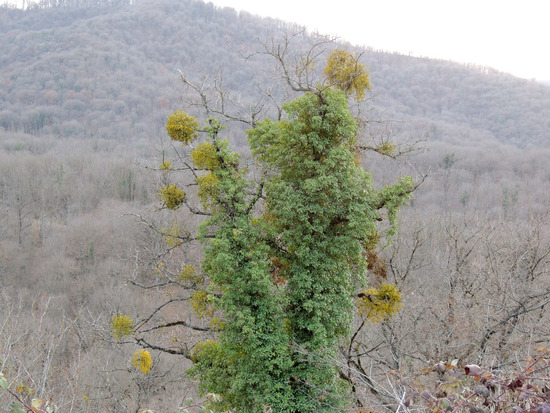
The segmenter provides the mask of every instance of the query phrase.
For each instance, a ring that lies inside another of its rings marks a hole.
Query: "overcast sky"
[[[210,0],[216,5],[230,7],[299,24],[321,33],[335,35],[356,45],[420,56],[438,58],[493,67],[501,71],[529,79],[550,80],[550,0],[337,0],[333,1],[311,0]]]

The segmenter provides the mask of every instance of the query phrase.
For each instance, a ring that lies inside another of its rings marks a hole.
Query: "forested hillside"
[[[216,299],[201,273],[202,245],[192,236],[208,214],[202,215],[197,198],[188,210],[171,211],[158,189],[181,183],[187,190],[198,185],[181,177],[189,170],[190,149],[168,139],[165,121],[179,108],[205,122],[205,106],[228,127],[219,131],[242,157],[243,175],[259,180],[245,132],[264,117],[284,116],[277,105],[301,94],[281,86],[281,62],[265,51],[281,46],[290,37],[288,57],[297,73],[304,63],[303,54],[319,43],[361,53],[360,49],[343,41],[331,43],[315,33],[300,34],[302,27],[192,0],[112,1],[45,1],[26,10],[0,7],[0,370],[17,396],[28,404],[34,397],[49,398],[64,412],[183,411],[185,403],[192,412],[219,396],[200,394],[197,382],[184,372],[194,363],[193,355],[218,336],[219,314],[212,311],[208,299]],[[348,412],[434,411],[463,403],[458,411],[482,411],[490,405],[497,411],[522,411],[547,401],[543,382],[529,382],[530,394],[521,393],[507,382],[495,393],[496,374],[504,380],[521,371],[526,384],[532,371],[522,370],[526,357],[548,364],[550,278],[550,86],[485,68],[366,49],[359,59],[367,69],[372,87],[362,105],[350,99],[351,111],[361,119],[358,142],[365,149],[355,161],[372,174],[373,186],[383,187],[408,174],[416,186],[410,204],[399,211],[397,235],[366,253],[369,297],[385,284],[396,286],[402,298],[400,311],[375,320],[364,312],[354,313],[353,337],[343,341],[330,363],[350,390]],[[463,366],[477,364],[485,371],[483,390],[463,375]],[[275,257],[270,262],[275,283],[284,284],[285,265]],[[144,348],[151,352],[150,371],[135,360],[135,354]],[[0,389],[0,409],[8,410],[15,398]],[[322,73],[324,54],[320,53],[315,75]]]
[[[0,125],[5,131],[76,138],[92,137],[121,140],[151,138],[159,135],[167,112],[179,107],[178,70],[191,74],[214,75],[222,71],[226,87],[242,96],[253,96],[259,73],[257,64],[244,64],[233,51],[254,49],[253,44],[265,40],[268,32],[280,30],[287,26],[282,22],[262,19],[230,9],[217,9],[214,5],[192,0],[159,1],[131,4],[106,4],[89,7],[76,3],[71,7],[40,7],[25,11],[3,8],[0,12]],[[371,72],[375,98],[373,102],[380,110],[390,110],[394,118],[411,120],[421,125],[437,140],[478,140],[490,137],[522,147],[548,144],[547,134],[550,115],[550,88],[539,83],[523,80],[483,67],[469,67],[449,62],[411,57],[368,50],[362,59]]]

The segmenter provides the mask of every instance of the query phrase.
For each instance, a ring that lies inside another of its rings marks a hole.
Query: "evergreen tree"
[[[414,187],[408,176],[392,186],[376,189],[370,174],[361,167],[357,141],[357,124],[349,110],[349,97],[361,100],[370,84],[366,70],[351,53],[338,50],[329,55],[324,73],[326,81],[306,89],[300,86],[303,95],[281,106],[286,117],[276,121],[267,119],[254,123],[248,134],[248,142],[262,178],[254,181],[237,153],[230,150],[228,142],[220,137],[221,123],[212,116],[202,129],[194,118],[178,110],[168,119],[167,130],[172,139],[195,147],[190,156],[202,210],[208,217],[201,225],[198,236],[204,247],[203,273],[208,282],[207,293],[196,295],[195,307],[210,306],[219,314],[214,323],[219,330],[216,340],[204,341],[195,346],[190,357],[195,364],[190,373],[199,379],[201,392],[221,395],[210,404],[217,410],[235,409],[240,412],[261,412],[269,407],[275,412],[305,412],[343,411],[350,402],[349,384],[340,378],[336,361],[339,343],[349,336],[355,311],[354,303],[358,289],[364,286],[367,253],[375,249],[384,234],[379,225],[383,210],[390,222],[389,233],[394,230],[397,210],[408,198]],[[188,195],[175,184],[160,190],[165,206],[173,210],[188,202]],[[196,144],[200,131],[207,132],[208,139]]]

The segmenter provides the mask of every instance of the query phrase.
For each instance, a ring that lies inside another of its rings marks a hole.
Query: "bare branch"
[[[178,326],[180,325],[197,331],[210,332],[217,332],[220,330],[216,329],[200,327],[193,325],[184,321],[180,320],[180,321],[171,322],[156,326],[150,328],[146,330],[141,331],[141,333],[145,333],[153,331],[164,328]]]
[[[142,338],[136,338],[136,343],[141,345],[142,347],[160,351],[166,353],[176,355],[180,355],[190,360],[192,360],[191,353],[187,350],[177,350],[165,347],[163,347],[151,344],[144,339]]]

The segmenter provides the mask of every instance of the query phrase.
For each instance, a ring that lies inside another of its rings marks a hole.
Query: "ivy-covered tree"
[[[210,399],[210,407],[220,411],[235,409],[240,412],[308,412],[343,411],[351,404],[350,383],[342,378],[337,363],[339,344],[350,336],[357,305],[365,313],[381,308],[390,314],[400,295],[395,291],[386,305],[371,305],[377,293],[375,287],[358,294],[366,286],[367,258],[383,239],[395,231],[397,211],[415,188],[409,176],[388,187],[376,188],[370,175],[361,165],[357,123],[350,111],[350,97],[361,101],[370,85],[366,69],[352,53],[337,49],[328,56],[323,81],[314,84],[299,77],[292,79],[284,66],[288,86],[303,95],[283,105],[280,119],[253,120],[247,133],[249,146],[255,163],[253,169],[245,167],[240,155],[230,149],[228,141],[222,138],[221,112],[212,109],[204,127],[189,114],[178,111],[169,117],[167,128],[169,136],[189,148],[185,164],[192,181],[168,184],[159,191],[165,208],[175,210],[184,205],[193,213],[206,216],[195,237],[186,231],[164,230],[174,247],[179,247],[187,241],[197,239],[202,243],[204,256],[200,270],[186,264],[181,274],[172,276],[171,280],[195,290],[189,298],[197,314],[211,317],[209,330],[216,332],[211,338],[179,352],[194,361],[190,374],[198,379],[201,392],[220,395]],[[135,325],[134,334],[143,347],[162,349],[139,336],[149,319]],[[310,79],[315,69],[312,61],[302,61],[302,75]],[[184,322],[171,322],[153,328],[180,326],[202,329]],[[164,161],[160,169],[166,174],[175,170]],[[196,188],[196,194],[186,193],[185,187]]]

